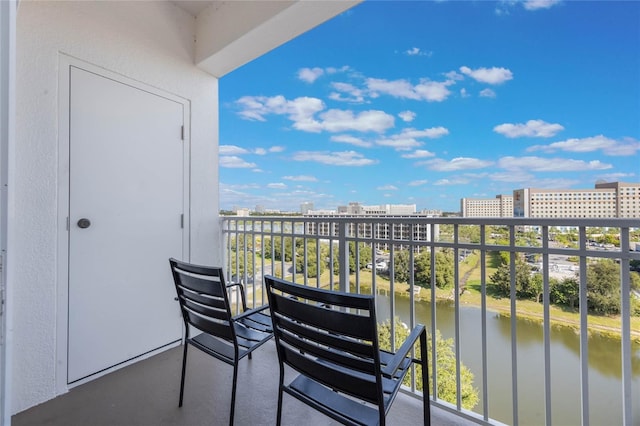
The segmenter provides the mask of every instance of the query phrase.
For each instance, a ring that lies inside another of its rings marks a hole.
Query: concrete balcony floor
[[[229,418],[232,367],[190,347],[187,366],[187,372],[183,408],[178,408],[179,386],[182,347],[176,347],[72,389],[66,394],[13,416],[12,426],[50,425],[71,426],[79,425],[105,426],[206,425],[227,425]],[[253,353],[253,359],[243,359],[239,366],[236,404],[235,425],[274,425],[276,420],[278,377],[278,364],[274,342],[270,341]],[[283,425],[297,426],[334,425],[339,424],[285,394],[283,406]],[[413,425],[422,424],[421,400],[400,393],[387,417],[388,425]],[[432,424],[446,426],[473,424],[468,421],[445,411],[432,407]]]

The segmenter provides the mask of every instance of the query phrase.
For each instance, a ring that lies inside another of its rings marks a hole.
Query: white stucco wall
[[[58,238],[67,238],[58,234],[58,156],[65,154],[58,151],[58,61],[62,53],[190,100],[191,107],[191,261],[213,264],[220,261],[216,243],[219,239],[218,216],[218,80],[194,66],[195,19],[171,3],[157,2],[48,2],[22,1],[18,9],[17,46],[15,184],[15,221],[10,225],[18,238],[12,250],[14,324],[13,337],[13,414],[52,398],[64,390],[56,380],[56,369],[66,367],[56,360],[57,313],[56,296],[58,284]]]

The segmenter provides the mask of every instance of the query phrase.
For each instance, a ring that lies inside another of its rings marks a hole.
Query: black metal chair
[[[430,424],[426,331],[423,325],[416,326],[396,353],[379,350],[374,296],[350,294],[303,286],[270,276],[265,276],[265,280],[273,324],[280,367],[280,378],[277,415],[277,424],[281,425],[283,391],[344,425],[384,425],[387,414],[413,362],[422,366],[423,400],[423,416],[425,425]],[[285,386],[285,371],[290,368],[300,373]],[[420,359],[415,358],[409,353],[419,339]]]
[[[182,262],[172,258],[170,264],[186,330],[183,357],[179,404],[181,408],[183,400],[188,345],[191,345],[220,360],[233,366],[233,382],[229,425],[233,424],[237,382],[238,362],[247,355],[251,359],[251,353],[273,336],[272,320],[266,310],[268,306],[247,310],[244,288],[240,283],[225,284],[222,268],[200,266]],[[228,291],[233,287],[240,291],[243,313],[233,316]],[[191,326],[202,332],[191,338]]]

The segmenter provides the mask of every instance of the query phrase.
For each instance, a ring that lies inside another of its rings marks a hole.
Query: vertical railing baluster
[[[430,282],[431,290],[431,362],[432,388],[431,395],[433,400],[436,400],[439,396],[437,390],[438,375],[437,362],[437,344],[436,340],[437,334],[437,330],[436,326],[437,322],[437,318],[436,311],[437,307],[436,300],[436,247],[433,243],[435,239],[435,225],[431,224],[431,228],[432,242],[430,254],[430,272],[431,278]]]
[[[454,224],[453,228],[454,230],[453,240],[454,246],[453,252],[454,260],[453,259],[454,272],[454,339],[456,367],[456,406],[459,411],[462,407],[461,382],[461,351],[460,328],[460,302],[459,297],[460,291],[459,284],[459,251],[458,247],[459,241],[459,233],[460,229],[458,224]]]
[[[348,292],[349,288],[349,258],[347,238],[347,232],[348,222],[343,222],[339,224],[338,248],[339,252],[339,265],[340,277],[338,285],[338,290],[344,292]]]
[[[481,280],[481,311],[482,339],[482,360],[483,394],[483,418],[485,421],[489,421],[489,404],[488,381],[487,345],[487,313],[486,290],[486,237],[486,229],[485,225],[480,225],[480,258]]]
[[[549,237],[548,226],[543,226],[542,231],[542,242],[543,252],[542,256],[543,270],[543,327],[544,349],[544,359],[545,375],[544,379],[545,393],[545,425],[551,426],[552,422],[551,387],[551,362],[550,352],[551,347],[550,338],[551,331],[550,328],[550,293],[549,260]]]
[[[517,316],[516,305],[516,253],[515,249],[516,241],[516,228],[514,224],[509,227],[510,233],[509,245],[510,279],[510,306],[511,342],[512,381],[513,425],[519,425],[518,406],[518,382],[517,378],[518,374],[517,363],[517,325],[516,320]]]
[[[586,230],[584,226],[579,227],[579,248],[581,253],[580,258],[580,275],[579,279],[580,283],[579,296],[580,326],[580,351],[581,373],[581,411],[582,415],[581,422],[582,425],[589,425],[589,397],[588,374],[589,363],[588,356],[588,316],[587,277],[587,259],[584,253],[586,249]]]
[[[631,325],[630,321],[631,313],[631,308],[630,301],[631,297],[630,276],[630,263],[628,258],[630,247],[629,227],[620,228],[620,244],[621,258],[620,262],[621,276],[621,322],[621,336],[622,394],[622,400],[623,422],[624,426],[630,426],[633,424],[632,399],[632,383],[633,375],[631,359],[632,359],[631,344]]]

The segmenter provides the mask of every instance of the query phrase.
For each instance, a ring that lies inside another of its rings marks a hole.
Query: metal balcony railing
[[[600,423],[632,425],[640,422],[640,322],[640,295],[632,269],[640,259],[640,219],[565,219],[388,217],[353,216],[307,217],[229,216],[220,218],[227,276],[246,283],[253,305],[266,304],[262,277],[269,273],[304,284],[343,291],[376,294],[379,309],[388,319],[392,335],[396,330],[398,317],[411,328],[417,322],[425,322],[431,332],[430,377],[431,403],[467,419],[486,424],[534,424]],[[453,395],[439,395],[439,381],[445,381],[438,358],[436,336],[445,327],[455,356]],[[478,401],[473,407],[464,407],[466,364],[471,364]],[[558,283],[575,287],[566,304],[559,303]],[[571,330],[558,347],[554,346],[558,328]],[[615,270],[613,277],[603,278],[598,261]],[[420,395],[414,379],[406,390]],[[505,282],[498,288],[499,269]],[[529,282],[529,297],[521,282]],[[598,284],[610,289],[598,294]],[[593,338],[611,339],[603,342],[591,342]],[[447,261],[440,265],[442,253]],[[503,341],[493,340],[497,333]]]

